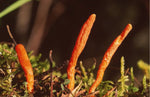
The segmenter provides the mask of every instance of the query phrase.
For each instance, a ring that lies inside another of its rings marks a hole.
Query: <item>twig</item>
[[[118,97],[118,93],[117,88],[115,92],[115,97]]]
[[[4,75],[5,75],[5,71],[4,73],[3,69],[0,68],[0,73]]]
[[[126,72],[125,70],[125,75],[127,75],[129,71],[129,68],[127,68]]]
[[[108,97],[110,93],[116,89],[116,87],[113,88],[104,95],[103,97]]]
[[[6,25],[8,32],[8,33],[10,37],[14,43],[16,46],[17,44],[17,43],[14,38],[10,30],[10,29],[9,25]]]
[[[86,92],[88,90],[84,89],[80,91],[74,96],[77,97]]]
[[[95,92],[88,94],[90,95],[84,96],[82,97],[91,97],[91,96],[99,93],[99,91],[95,91]]]
[[[52,55],[52,51],[51,49],[49,53],[50,65],[50,72],[51,84],[50,97],[53,97],[53,76],[52,71],[53,73],[52,66],[53,62]]]
[[[134,77],[134,81],[140,86],[143,85],[136,79],[138,78]],[[131,75],[130,71],[129,73],[128,71],[127,74]]]

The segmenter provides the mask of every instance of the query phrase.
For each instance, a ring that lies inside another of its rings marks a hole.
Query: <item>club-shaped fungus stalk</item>
[[[97,15],[93,14],[92,15],[91,14],[85,23],[84,23],[81,29],[75,44],[70,60],[67,68],[67,72],[68,78],[70,81],[70,83],[68,85],[68,89],[72,90],[71,91],[74,89],[75,79],[74,81],[75,71],[75,67],[77,63],[78,58],[83,50],[85,46],[87,41],[93,25],[96,18],[96,16]]]
[[[110,62],[112,57],[118,48],[121,44],[122,42],[131,30],[132,29],[132,25],[130,24],[128,24],[122,32],[112,43],[105,53],[103,58],[99,66],[99,68],[97,72],[97,76],[95,81],[92,85],[89,90],[89,94],[90,93],[94,92],[97,87],[101,82],[103,78],[104,73]],[[94,97],[94,96],[95,95],[91,96]]]

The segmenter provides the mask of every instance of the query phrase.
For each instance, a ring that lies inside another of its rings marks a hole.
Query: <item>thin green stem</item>
[[[0,18],[1,18],[11,12],[18,8],[24,4],[32,0],[19,0],[15,2],[1,12],[0,13]]]
[[[80,61],[80,67],[85,79],[87,80],[88,78],[86,71],[82,63],[82,61]]]
[[[133,67],[130,68],[131,76],[131,81],[132,81],[131,85],[134,86],[134,76],[133,71]]]

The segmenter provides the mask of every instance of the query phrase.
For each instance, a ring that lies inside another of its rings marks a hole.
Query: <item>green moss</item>
[[[94,72],[96,68],[96,62],[92,63],[94,64],[89,64],[90,68],[85,68],[81,60],[80,63],[80,68],[77,69],[78,71],[75,76],[76,78],[76,89],[74,93],[72,94],[70,92],[67,88],[67,83],[68,85],[69,81],[67,78],[67,74],[66,73],[62,73],[61,70],[58,70],[57,65],[54,61],[50,63],[48,59],[42,60],[41,61],[42,54],[35,56],[32,53],[34,52],[30,51],[32,52],[28,52],[28,55],[33,67],[35,78],[35,88],[33,96],[39,95],[44,97],[49,95],[51,88],[50,64],[52,64],[53,72],[52,70],[53,77],[52,82],[53,80],[53,92],[56,97],[60,97],[61,95],[74,95],[80,93],[80,97],[89,95],[88,91],[93,82],[95,81]],[[16,52],[15,52],[13,44],[9,45],[5,43],[1,44],[0,45],[0,75],[3,77],[0,77],[0,96],[6,96],[10,95],[14,97],[29,96],[26,86],[26,82],[23,71],[18,60]],[[121,59],[121,63],[120,72],[121,75],[117,82],[115,82],[108,80],[103,80],[99,86],[97,87],[96,91],[100,91],[99,92],[96,96],[101,97],[106,96],[111,97],[115,97],[115,96],[119,97],[130,96],[135,96],[135,95],[140,97],[148,95],[148,89],[150,85],[148,81],[147,80],[147,76],[149,73],[149,65],[142,61],[138,61],[138,65],[141,70],[146,71],[144,77],[143,76],[142,86],[135,86],[135,76],[133,71],[133,67],[132,66],[126,75],[125,70],[125,66],[127,67],[127,65],[125,65],[125,60],[123,56]]]

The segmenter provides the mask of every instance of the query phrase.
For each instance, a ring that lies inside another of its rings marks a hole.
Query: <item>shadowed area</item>
[[[109,67],[108,66],[107,72],[113,72],[114,76],[117,75],[118,70],[120,67],[120,60],[121,56],[125,57],[126,66],[129,67],[133,66],[133,67],[137,68],[137,61],[141,59],[148,63],[149,59],[149,40],[148,42],[149,34],[149,10],[148,6],[149,2],[148,0],[120,0],[122,1],[114,0],[105,1],[99,0],[93,0],[95,1],[87,0],[43,0],[38,1],[34,0],[28,3],[16,10],[3,17],[0,21],[0,41],[7,41],[12,42],[7,32],[6,28],[6,24],[10,25],[11,30],[13,33],[13,35],[18,43],[23,43],[28,50],[34,50],[35,54],[42,53],[43,58],[47,58],[49,54],[49,50],[53,50],[53,57],[57,64],[61,66],[65,62],[63,61],[69,60],[77,37],[79,33],[80,29],[82,25],[89,16],[93,13],[97,14],[96,20],[93,27],[87,43],[85,48],[80,56],[79,60],[83,60],[83,64],[90,63],[90,60],[93,60],[95,57],[97,61],[97,66],[99,65],[105,52],[111,43],[122,31],[127,24],[130,23],[133,25],[133,29],[131,32],[123,42],[113,57]],[[4,9],[11,4],[17,0],[0,0],[0,13]],[[104,77],[110,78],[111,74]],[[139,71],[136,68],[135,71]]]

